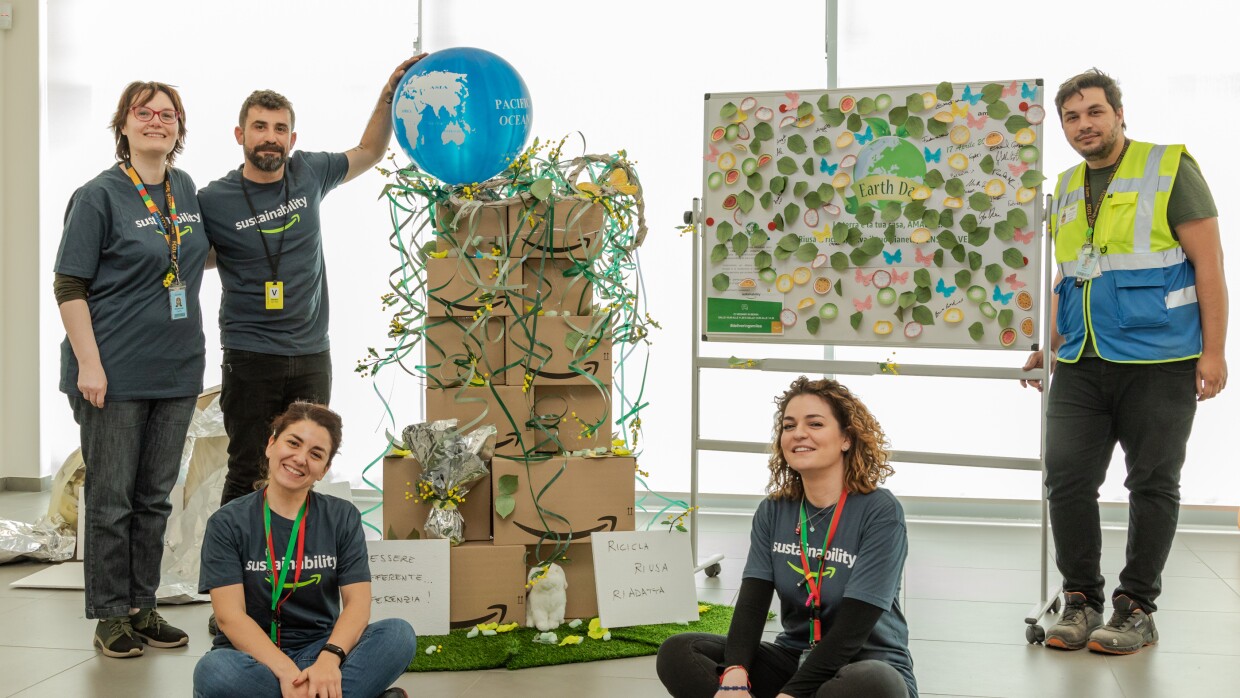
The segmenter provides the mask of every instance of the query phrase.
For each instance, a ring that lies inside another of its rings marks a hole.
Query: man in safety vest
[[[1047,409],[1046,485],[1058,567],[1064,579],[1065,605],[1058,623],[1047,631],[1047,647],[1128,655],[1159,640],[1152,617],[1178,518],[1180,473],[1198,401],[1214,397],[1225,387],[1227,374],[1224,352],[1228,305],[1216,206],[1198,166],[1182,145],[1156,145],[1127,139],[1120,91],[1115,80],[1094,68],[1061,84],[1055,101],[1067,140],[1086,161],[1059,175],[1049,216],[1058,270],[1052,300],[1051,347],[1056,356]],[[1111,599],[1114,612],[1104,626],[1104,581],[1100,570],[1101,538],[1098,497],[1116,442],[1125,450],[1130,509],[1126,561]],[[1034,352],[1025,363],[1026,370],[1042,367],[1042,353]],[[1040,389],[1040,381],[1021,381]]]

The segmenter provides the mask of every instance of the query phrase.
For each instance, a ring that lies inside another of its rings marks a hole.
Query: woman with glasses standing
[[[108,657],[135,657],[143,655],[143,643],[163,648],[184,646],[189,640],[184,632],[167,624],[155,609],[170,492],[177,478],[183,445],[203,378],[205,357],[199,291],[209,246],[202,229],[194,181],[171,165],[184,146],[185,118],[180,96],[174,88],[160,82],[132,82],[123,91],[111,123],[116,145],[116,163],[79,188],[70,199],[55,265],[55,294],[67,336],[61,347],[61,390],[66,393],[80,429],[82,455],[85,462],[85,617],[98,620],[93,642]]]

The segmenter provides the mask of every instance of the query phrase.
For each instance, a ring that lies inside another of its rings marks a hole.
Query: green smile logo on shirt
[[[833,578],[836,569],[832,566],[828,566],[822,570],[821,575],[829,578]],[[791,569],[795,571],[799,576],[803,577],[807,576],[806,571],[794,565],[791,561],[787,561],[787,563]],[[820,574],[816,572],[810,572],[809,575],[815,578],[820,578]]]
[[[314,585],[318,585],[321,581],[323,575],[315,573],[305,581],[295,583],[291,582],[286,583],[284,588],[287,590],[293,590]],[[269,585],[273,583],[272,577],[269,576],[264,578]]]
[[[282,232],[294,226],[300,219],[299,214],[294,213],[285,225],[276,229],[266,229],[260,228],[260,232],[264,234],[274,234]]]

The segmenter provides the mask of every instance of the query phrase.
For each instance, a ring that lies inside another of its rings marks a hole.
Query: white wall
[[[427,2],[425,45],[430,50],[457,45],[481,46],[504,56],[524,75],[533,97],[535,134],[545,139],[581,131],[592,153],[627,148],[644,180],[651,231],[641,257],[652,314],[665,328],[653,336],[642,463],[656,489],[688,489],[690,241],[673,230],[701,187],[699,152],[703,93],[825,88],[824,3],[806,1],[763,5],[735,0],[598,5],[549,0],[530,2]],[[49,11],[48,130],[54,135],[42,159],[57,171],[45,180],[40,272],[49,278],[64,204],[72,189],[110,163],[111,139],[105,127],[120,89],[131,79],[160,79],[181,87],[189,116],[189,141],[180,164],[202,185],[241,163],[231,133],[239,103],[253,88],[270,87],[288,94],[298,108],[299,148],[341,150],[354,145],[383,80],[410,48],[416,32],[416,4],[387,0],[352,6],[313,1],[166,3],[158,16],[176,34],[175,50],[156,56],[145,41],[116,41],[148,16],[149,3],[56,0]],[[1128,3],[1123,15],[1078,19],[1078,4],[1055,0],[1033,10],[988,5],[985,11],[958,13],[897,0],[881,4],[841,3],[840,85],[890,85],[1043,76],[1051,86],[1094,63],[1115,72],[1126,88],[1131,136],[1151,140],[1186,140],[1213,184],[1226,227],[1229,183],[1215,124],[1234,111],[1239,90],[1234,59],[1210,52],[1229,45],[1219,26],[1197,26],[1200,2],[1182,2],[1173,16],[1149,2]],[[384,206],[375,201],[383,178],[371,173],[329,195],[323,211],[334,314],[331,327],[336,368],[335,400],[348,425],[340,472],[356,474],[382,447],[383,410],[370,382],[350,373],[367,346],[383,344],[386,321],[377,301],[396,258],[384,241],[390,229]],[[1037,400],[1014,385],[972,385],[887,378],[847,380],[875,406],[897,448],[1036,456]],[[769,435],[771,398],[790,377],[708,371],[703,403],[703,436],[762,439]],[[1235,421],[1234,392],[1202,406],[1185,473],[1185,502],[1240,502],[1240,483],[1226,455],[1225,425]],[[891,485],[899,494],[1037,498],[1037,474],[903,464]],[[701,483],[705,491],[757,493],[764,483],[761,458],[707,454]],[[67,406],[55,392],[55,367],[45,360],[42,373],[43,429],[57,454],[73,447]],[[397,426],[419,419],[419,383],[388,370],[379,376],[378,390],[394,397]],[[710,354],[821,356],[821,349],[711,345]],[[1165,66],[1142,39],[1156,15],[1160,32],[1183,40]],[[1049,127],[1045,168],[1060,170],[1073,162],[1072,153]],[[61,331],[48,303],[42,315],[41,354],[49,358]],[[218,346],[208,321],[208,386],[219,381]],[[1016,355],[964,356],[967,361],[1011,366]],[[219,295],[209,278],[202,299],[213,318]],[[840,349],[840,358],[887,358],[860,350]],[[1122,491],[1111,481],[1103,495],[1117,499]],[[896,361],[925,360],[900,352]]]
[[[39,144],[44,132],[41,125],[44,25],[41,16],[43,3],[38,0],[12,0],[13,28],[0,31],[0,478],[34,479],[40,476],[39,404],[50,395],[40,391],[39,372],[41,353],[37,339],[41,305],[34,291],[38,278],[40,216],[39,218],[40,172]]]

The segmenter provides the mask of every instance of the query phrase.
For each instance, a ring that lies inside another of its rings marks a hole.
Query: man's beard
[[[263,145],[253,149],[245,148],[246,159],[260,171],[269,172],[276,172],[286,163],[287,157],[284,150],[274,145]]]
[[[1086,150],[1077,151],[1087,160],[1101,160],[1106,158],[1114,148],[1116,143],[1123,140],[1123,132],[1121,127],[1118,123],[1110,133],[1101,134],[1097,145]]]

